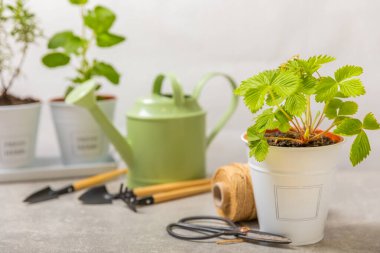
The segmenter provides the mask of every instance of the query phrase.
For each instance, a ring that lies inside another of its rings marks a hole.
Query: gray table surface
[[[0,216],[0,252],[132,252],[244,252],[380,252],[380,204],[379,200],[380,192],[379,173],[375,170],[340,170],[336,179],[337,184],[328,218],[325,236],[322,242],[310,246],[279,248],[243,243],[227,245],[218,245],[214,243],[199,243],[183,241],[172,238],[165,231],[166,225],[183,217],[200,214],[205,215],[216,214],[210,193],[179,200],[141,208],[140,213],[136,214],[127,209],[123,203],[117,202],[112,205],[94,206],[84,206],[77,199],[80,193],[63,196],[59,199],[34,205],[27,205],[22,203],[22,199],[31,192],[47,184],[47,182],[17,183],[0,185],[0,197],[1,201]],[[71,181],[65,180],[50,182],[53,186],[61,186]],[[111,189],[116,190],[119,182],[114,182],[109,185]]]

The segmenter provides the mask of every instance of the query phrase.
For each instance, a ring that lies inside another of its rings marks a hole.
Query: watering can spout
[[[96,102],[95,90],[97,89],[97,84],[92,80],[90,80],[77,87],[66,97],[65,102],[69,104],[76,105],[87,109],[91,114],[103,131],[118,152],[122,158],[130,168],[133,168],[133,157],[132,148],[126,139],[113,125],[109,120],[104,113],[99,107]]]

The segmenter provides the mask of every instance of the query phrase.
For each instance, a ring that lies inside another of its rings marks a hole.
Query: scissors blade
[[[238,236],[243,239],[250,240],[265,242],[271,243],[288,244],[292,242],[290,239],[284,236],[279,235],[270,233],[263,232],[255,230],[249,230],[247,235],[242,236]]]

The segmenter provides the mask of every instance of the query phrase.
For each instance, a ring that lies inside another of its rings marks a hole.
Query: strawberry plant
[[[355,136],[350,152],[350,159],[353,166],[357,165],[369,155],[371,149],[366,130],[380,130],[380,126],[373,113],[369,113],[361,120],[354,117],[358,110],[358,104],[350,99],[365,94],[365,89],[359,77],[364,72],[360,66],[346,65],[336,70],[332,76],[322,76],[319,71],[324,64],[334,61],[335,57],[320,55],[301,60],[297,55],[276,69],[264,71],[243,81],[239,87],[235,90],[235,94],[243,97],[245,104],[253,114],[260,113],[255,117],[254,124],[247,129],[247,138],[250,149],[250,156],[254,156],[257,161],[263,161],[268,154],[270,145],[303,147],[329,145],[335,142],[326,136],[331,131],[337,135],[348,136]],[[323,105],[321,110],[314,113],[311,108],[312,100]],[[320,126],[326,120],[330,121],[329,126],[322,130]]]
[[[116,19],[116,15],[109,9],[103,6],[96,6],[91,9],[86,7],[88,0],[69,0],[71,4],[77,5],[80,9],[82,24],[81,34],[79,35],[72,31],[68,30],[57,33],[50,38],[47,46],[49,51],[42,59],[43,64],[50,68],[65,66],[72,62],[75,67],[76,73],[74,77],[69,79],[71,84],[66,88],[65,97],[72,91],[74,87],[90,79],[101,77],[115,85],[119,84],[120,76],[119,72],[109,63],[95,59],[90,60],[88,54],[92,46],[96,46],[100,48],[107,48],[112,47],[124,41],[125,37],[116,34],[110,31],[110,30]]]

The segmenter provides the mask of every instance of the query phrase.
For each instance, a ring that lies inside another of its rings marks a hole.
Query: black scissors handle
[[[288,244],[292,241],[285,237],[279,235],[252,230],[246,227],[240,227],[230,220],[221,217],[213,216],[193,216],[181,219],[176,223],[169,224],[166,229],[169,234],[174,237],[179,239],[186,240],[204,240],[224,236],[233,236],[236,238],[240,238],[248,242],[267,242],[271,243]],[[202,235],[185,235],[175,232],[176,229],[191,231]],[[211,221],[211,225],[207,225],[191,223],[193,221],[203,221],[201,220]],[[213,220],[223,222],[225,226],[213,226],[212,223]]]
[[[190,224],[183,223],[177,222],[179,223],[172,223],[167,226],[167,232],[172,236],[179,239],[186,240],[202,240],[214,238],[222,236],[224,233],[224,231],[217,230],[210,228],[198,226]],[[174,230],[174,229],[179,228],[184,230],[193,231],[198,233],[205,232],[205,233],[200,236],[189,236],[177,234]]]
[[[190,240],[202,240],[214,238],[222,236],[229,236],[227,235],[233,236],[244,235],[244,233],[241,233],[238,226],[230,220],[219,217],[213,216],[191,216],[193,217],[188,217],[181,219],[176,223],[169,224],[167,227],[167,232],[174,237],[179,239]],[[221,226],[201,225],[188,223],[194,221],[199,221],[204,220],[211,221],[209,220],[222,221],[226,226],[223,227]],[[181,235],[174,232],[174,231],[177,228],[190,231],[198,232],[203,234],[200,236],[191,236]]]
[[[179,220],[178,222],[184,223],[189,221],[200,220],[212,220],[221,221],[225,223],[232,228],[238,228],[238,226],[233,222],[231,220],[220,217],[214,216],[192,216],[190,217],[186,217]]]

